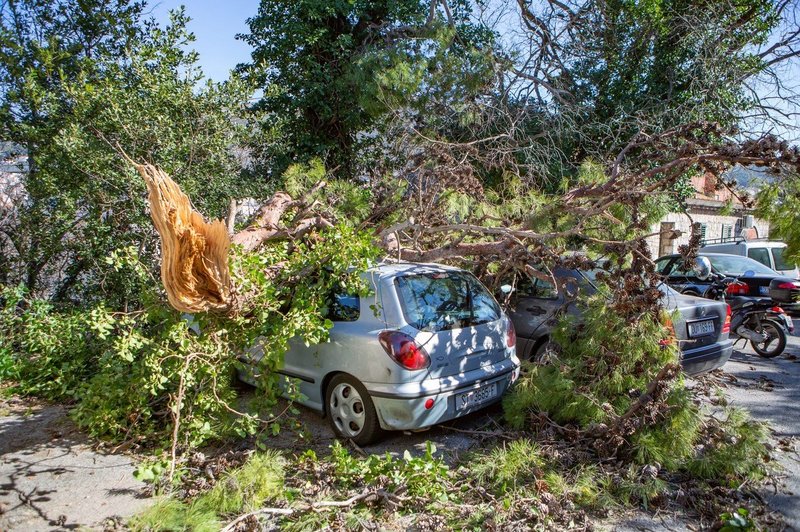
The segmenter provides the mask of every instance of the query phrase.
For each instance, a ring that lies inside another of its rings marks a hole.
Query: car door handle
[[[539,315],[544,314],[547,312],[544,308],[536,306],[532,306],[534,307],[527,307],[526,310],[527,311],[535,315]]]

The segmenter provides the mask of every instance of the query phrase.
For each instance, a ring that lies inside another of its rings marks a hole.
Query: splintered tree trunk
[[[146,182],[152,220],[160,236],[162,253],[161,276],[170,304],[182,312],[225,311],[230,309],[232,302],[228,260],[231,241],[225,223],[219,220],[208,222],[192,207],[189,199],[175,182],[161,169],[149,164],[136,164],[136,168]]]
[[[179,311],[191,313],[213,311],[225,313],[236,312],[238,304],[229,271],[229,255],[232,244],[239,246],[246,252],[254,251],[266,242],[301,237],[314,229],[333,226],[326,218],[313,212],[315,204],[310,205],[304,200],[294,200],[284,192],[277,192],[259,210],[248,227],[233,236],[229,235],[228,226],[233,223],[216,220],[209,222],[193,208],[189,199],[180,188],[162,169],[150,164],[140,164],[128,159],[144,179],[147,186],[151,217],[160,237],[162,253],[161,276],[170,304]],[[287,228],[281,225],[281,217],[290,209],[297,209],[297,214]],[[319,182],[310,193],[320,190],[327,183]]]

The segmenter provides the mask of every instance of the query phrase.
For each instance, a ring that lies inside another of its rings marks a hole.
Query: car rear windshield
[[[408,275],[396,278],[395,283],[401,302],[406,321],[412,326],[421,331],[439,331],[473,326],[497,320],[501,314],[498,304],[481,283],[472,275],[461,272],[439,272]]]
[[[751,271],[757,275],[761,274],[774,276],[778,273],[754,260],[745,257],[729,255],[708,256],[715,271],[728,275],[741,276],[747,271]]]
[[[787,262],[784,258],[783,254],[786,248],[780,247],[775,247],[771,249],[773,256],[775,267],[778,270],[793,270],[795,267],[795,265]]]

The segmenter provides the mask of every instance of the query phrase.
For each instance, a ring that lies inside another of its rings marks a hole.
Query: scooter
[[[782,308],[774,304],[770,299],[744,296],[737,296],[726,299],[726,294],[732,291],[737,292],[736,285],[741,283],[734,278],[721,276],[710,272],[711,286],[706,294],[708,298],[727,302],[731,309],[731,335],[737,340],[749,340],[755,352],[763,358],[773,358],[778,356],[784,351],[787,341],[787,335],[793,333],[794,326],[792,321]]]

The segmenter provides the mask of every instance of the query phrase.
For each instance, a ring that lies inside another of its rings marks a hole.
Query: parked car
[[[764,240],[740,240],[736,241],[710,244],[703,245],[699,254],[718,253],[744,256],[757,261],[780,274],[793,279],[800,279],[800,272],[795,264],[789,262],[784,259],[784,253],[787,246],[785,242]]]
[[[375,266],[363,275],[374,294],[363,298],[351,294],[337,293],[331,295],[328,318],[334,321],[328,342],[307,346],[299,339],[291,339],[281,372],[285,390],[290,378],[299,380],[300,403],[325,415],[337,436],[352,439],[360,446],[377,440],[385,430],[416,430],[459,417],[497,402],[519,375],[519,360],[515,353],[516,338],[512,323],[486,288],[472,275],[459,269],[438,265],[401,263]],[[244,356],[245,368],[239,377],[254,385],[262,351],[257,344]]]
[[[517,351],[521,359],[539,360],[551,346],[550,336],[560,314],[565,313],[580,316],[580,308],[568,294],[570,285],[589,294],[596,293],[598,289],[595,283],[595,270],[584,271],[572,269],[557,268],[552,272],[558,284],[567,288],[557,291],[554,285],[541,279],[525,279],[517,285],[517,289],[512,296],[509,314],[517,332]],[[686,374],[695,375],[707,372],[724,365],[731,355],[733,343],[729,336],[730,307],[725,303],[682,295],[663,283],[659,287],[663,295],[662,302],[667,310],[678,310],[678,318],[673,321],[673,326],[681,347],[681,363]]]
[[[729,287],[727,294],[757,297],[770,297],[788,312],[800,312],[800,281],[786,277],[750,258],[736,255],[712,253],[701,250],[701,255],[707,257],[711,264],[713,273],[728,277],[735,277],[739,282]],[[682,255],[674,254],[658,258],[655,262],[657,271],[665,277],[665,282],[678,291],[685,294],[706,297],[712,285],[711,279],[699,279],[694,268],[686,268]]]

